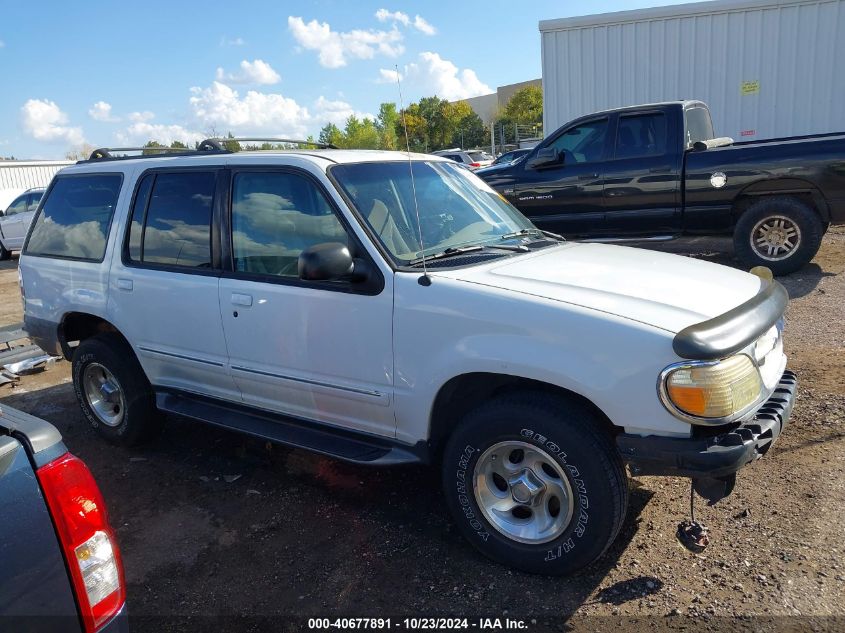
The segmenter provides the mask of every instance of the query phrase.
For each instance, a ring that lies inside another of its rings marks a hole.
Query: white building
[[[33,161],[1,160],[0,165],[0,209],[5,209],[21,192],[34,187],[46,187],[57,172],[65,166],[75,163],[67,160],[45,161]]]
[[[544,21],[540,21],[544,100],[544,128],[547,134],[573,118],[604,109],[666,100],[699,99],[709,103],[717,135],[749,140],[845,130],[845,0],[720,0],[689,4]]]

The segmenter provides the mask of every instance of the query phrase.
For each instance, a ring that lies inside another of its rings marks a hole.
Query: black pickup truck
[[[677,101],[609,110],[582,117],[559,128],[530,153],[514,163],[481,169],[475,172],[541,228],[573,237],[604,240],[635,239],[669,239],[685,235],[733,235],[735,253],[746,266],[767,265],[776,275],[795,271],[813,258],[830,223],[845,223],[845,133],[806,136],[737,143],[728,138],[716,138],[707,105],[699,101]]]
[[[120,558],[113,530],[109,524],[102,496],[90,472],[83,462],[68,452],[57,429],[45,421],[0,404],[0,631],[36,633],[125,633],[128,629],[125,606],[125,586]]]

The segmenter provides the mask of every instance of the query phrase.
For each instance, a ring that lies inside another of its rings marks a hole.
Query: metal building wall
[[[74,163],[71,161],[0,161],[0,191],[8,189],[26,189],[34,187],[47,186],[55,173],[64,167]]]
[[[603,109],[665,100],[699,99],[709,103],[717,135],[747,140],[845,130],[845,0],[721,0],[540,22],[544,100],[544,128],[547,134],[574,117]]]

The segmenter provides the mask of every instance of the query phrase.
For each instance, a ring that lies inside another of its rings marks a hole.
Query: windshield
[[[480,161],[491,160],[494,158],[485,152],[481,151],[471,151],[467,153],[474,162]]]
[[[503,240],[502,236],[525,230],[536,230],[533,224],[479,178],[466,170],[446,162],[412,161],[420,224],[418,229],[409,164],[404,162],[357,163],[332,166],[330,173],[398,264],[407,264],[423,256],[466,245],[483,245]],[[422,234],[422,246],[420,242],[420,229]]]

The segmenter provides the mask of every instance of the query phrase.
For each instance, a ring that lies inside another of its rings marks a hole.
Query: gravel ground
[[[73,395],[66,361],[0,391],[0,401],[48,419],[60,429],[69,448],[87,462],[104,492],[123,551],[134,630],[295,630],[306,623],[291,616],[473,616],[523,619],[529,630],[575,628],[588,630],[653,629],[845,630],[845,562],[842,523],[845,518],[845,226],[830,230],[816,259],[800,272],[781,279],[791,294],[786,341],[791,367],[799,373],[800,389],[791,424],[772,452],[740,474],[735,493],[713,508],[697,502],[697,515],[711,530],[711,545],[699,556],[684,550],[673,537],[677,522],[687,516],[689,485],[685,479],[643,477],[633,481],[628,517],[618,540],[602,560],[575,578],[559,579],[521,574],[485,560],[464,542],[453,525],[440,496],[437,472],[426,468],[367,469],[261,442],[185,420],[171,420],[159,440],[139,450],[108,447],[84,424]],[[21,320],[21,312],[14,261],[0,264],[0,326]],[[722,240],[698,239],[648,246],[732,265]]]

